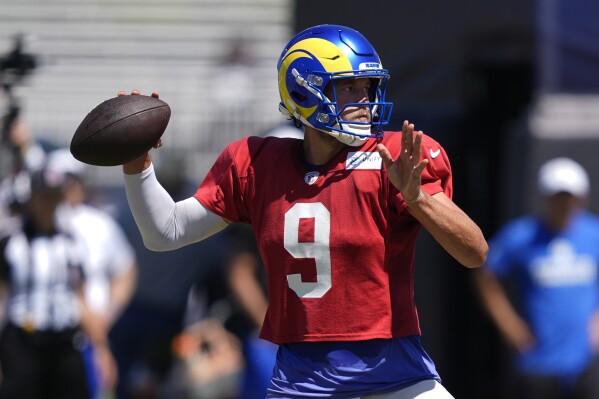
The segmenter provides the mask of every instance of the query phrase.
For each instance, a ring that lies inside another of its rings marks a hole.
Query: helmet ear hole
[[[296,91],[293,91],[289,94],[292,96],[296,103],[300,103],[304,102],[307,98],[306,96]]]

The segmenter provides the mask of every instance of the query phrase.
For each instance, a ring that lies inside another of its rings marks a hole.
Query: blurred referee
[[[3,331],[0,343],[0,364],[2,372],[0,387],[0,398],[38,399],[70,399],[90,398],[81,350],[87,339],[80,329],[83,311],[80,300],[80,288],[83,278],[79,255],[80,248],[71,236],[58,230],[55,224],[55,209],[62,199],[62,184],[64,177],[45,169],[31,174],[30,197],[23,207],[23,227],[0,241],[0,288],[6,311]]]

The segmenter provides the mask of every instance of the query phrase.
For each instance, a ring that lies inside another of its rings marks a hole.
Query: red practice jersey
[[[405,211],[406,205],[400,193],[390,182],[382,159],[376,150],[376,144],[382,141],[395,158],[401,150],[401,133],[387,132],[382,139],[371,139],[360,147],[347,147],[324,166],[307,165],[304,160],[302,141],[297,139],[249,137],[230,144],[221,154],[194,195],[206,208],[230,221],[252,223],[263,261],[268,273],[268,309],[260,336],[277,344],[304,341],[350,341],[401,337],[421,333],[414,298],[413,270],[416,238],[420,224]],[[422,156],[428,158],[429,162],[422,174],[422,189],[429,194],[443,192],[451,199],[452,191],[451,169],[445,150],[426,134],[422,140]]]

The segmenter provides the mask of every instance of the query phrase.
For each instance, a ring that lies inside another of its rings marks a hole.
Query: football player
[[[123,166],[129,203],[147,247],[159,251],[170,250],[199,241],[225,228],[231,221],[252,224],[268,275],[269,305],[260,337],[280,345],[267,398],[331,397],[336,398],[376,397],[381,398],[451,398],[420,341],[420,330],[414,298],[413,272],[416,236],[421,226],[428,230],[444,249],[467,268],[478,267],[484,263],[488,247],[479,227],[452,201],[452,179],[449,158],[440,144],[405,120],[401,132],[384,132],[382,127],[388,123],[393,105],[384,98],[389,77],[372,45],[361,33],[344,26],[320,25],[297,34],[285,47],[278,61],[279,109],[303,128],[303,139],[268,137],[247,137],[231,144],[224,149],[193,197],[176,203],[160,185],[154,173],[149,153]]]

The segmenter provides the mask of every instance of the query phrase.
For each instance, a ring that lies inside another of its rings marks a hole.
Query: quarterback
[[[418,316],[414,300],[413,275],[416,235],[422,225],[448,253],[467,268],[479,267],[485,262],[488,246],[479,228],[452,200],[452,176],[448,156],[440,144],[405,121],[400,132],[383,132],[383,126],[388,124],[393,104],[385,99],[388,74],[371,44],[358,32],[345,26],[319,25],[297,34],[285,47],[278,61],[279,110],[303,129],[305,138],[249,137],[230,144],[223,151],[193,196],[175,203],[156,178],[149,153],[123,166],[128,200],[147,247],[157,251],[172,250],[201,240],[236,222],[252,224],[268,276],[269,305],[260,337],[280,345],[267,398],[451,398],[421,343]]]

